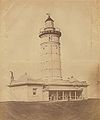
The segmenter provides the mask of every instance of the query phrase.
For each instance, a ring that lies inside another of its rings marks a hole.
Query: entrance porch
[[[70,91],[66,90],[68,91],[58,90],[52,90],[50,91],[49,92],[49,101],[69,101],[78,100],[82,100],[83,99],[82,95],[82,91],[73,91],[75,90]]]

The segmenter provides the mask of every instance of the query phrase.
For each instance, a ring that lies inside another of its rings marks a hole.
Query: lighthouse
[[[40,79],[36,79],[32,78],[29,74],[26,73],[21,76],[20,76],[18,80],[16,80],[12,71],[10,71],[11,75],[11,81],[9,85],[8,85],[10,89],[11,99],[13,101],[67,101],[72,100],[70,101],[76,100],[80,100],[87,99],[87,85],[86,81],[80,81],[73,77],[70,78],[65,80],[63,79],[62,78],[61,67],[60,48],[60,40],[61,34],[60,29],[57,29],[54,24],[54,20],[50,17],[50,14],[48,14],[48,16],[46,20],[45,21],[44,27],[40,30],[39,36],[40,38],[41,54],[41,72],[42,76]]]
[[[60,29],[56,28],[54,24],[54,20],[50,17],[50,14],[47,14],[48,16],[46,20],[45,19],[45,23],[44,26],[42,30],[40,30],[39,36],[41,39],[41,45],[40,43],[41,49],[41,69],[42,79],[45,80],[51,81],[54,80],[61,80],[62,78],[61,69],[61,65],[60,50],[60,40],[61,34]]]

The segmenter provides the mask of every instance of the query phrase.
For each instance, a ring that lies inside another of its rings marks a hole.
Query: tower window
[[[56,46],[56,50],[58,48],[57,44]]]
[[[33,95],[36,95],[36,92],[37,88],[33,88]]]

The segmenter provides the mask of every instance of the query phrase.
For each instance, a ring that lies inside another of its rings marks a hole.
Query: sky
[[[76,78],[80,80],[86,80],[90,84],[89,89],[89,96],[92,96],[93,92],[96,96],[97,89],[98,71],[98,66],[100,62],[100,42],[99,38],[100,38],[98,30],[98,24],[97,20],[98,12],[96,8],[96,0],[54,0],[56,1],[51,0],[45,1],[47,0],[41,0],[43,1],[37,0],[1,0],[0,15],[0,42],[0,78],[1,76],[0,82],[1,82],[0,86],[0,90],[1,100],[9,100],[9,89],[7,86],[10,82],[10,76],[9,71],[13,71],[16,80],[23,74],[26,72],[34,78],[41,78],[40,69],[40,43],[41,39],[39,37],[39,33],[40,29],[44,26],[44,22],[47,17],[46,13],[50,13],[51,17],[54,19],[56,27],[60,28],[62,35],[60,40],[61,44],[61,61],[63,78],[66,79],[72,75]]]

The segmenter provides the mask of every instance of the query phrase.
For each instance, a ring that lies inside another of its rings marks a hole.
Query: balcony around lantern
[[[61,35],[61,33],[59,29],[55,28],[54,29],[42,28],[44,29],[40,30],[39,37],[40,37],[46,34],[56,34],[59,38]]]

